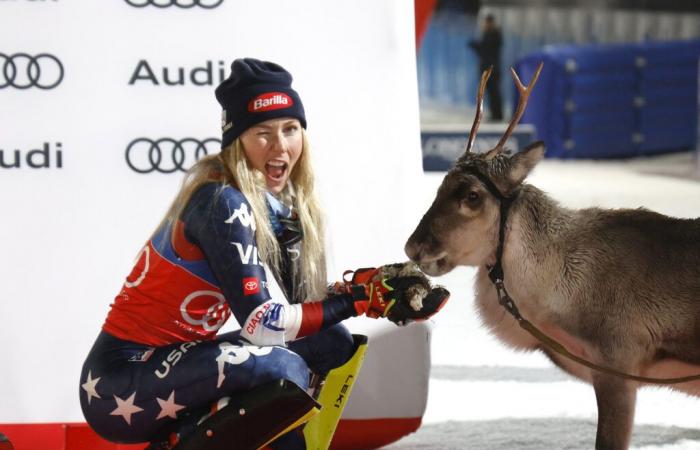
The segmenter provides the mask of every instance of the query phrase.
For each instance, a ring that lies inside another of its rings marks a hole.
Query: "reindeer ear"
[[[524,149],[510,158],[510,168],[507,175],[508,180],[514,187],[520,184],[539,161],[543,158],[545,150],[544,142],[540,141],[535,142],[530,144]]]

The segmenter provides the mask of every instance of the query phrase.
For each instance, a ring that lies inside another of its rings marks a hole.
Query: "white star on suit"
[[[157,420],[166,417],[170,417],[174,419],[178,419],[176,413],[180,410],[185,408],[185,406],[176,404],[174,397],[174,389],[166,401],[156,397],[156,399],[161,408],[160,412],[156,419]]]
[[[144,410],[139,407],[134,405],[135,391],[128,399],[124,400],[115,395],[114,394],[114,398],[117,404],[117,408],[109,414],[112,415],[121,415],[127,423],[127,424],[131,425],[131,415],[140,412]]]
[[[91,371],[89,371],[87,379],[85,383],[81,385],[86,392],[88,397],[87,400],[89,405],[92,397],[102,398],[99,395],[96,390],[96,386],[99,381],[102,377],[98,377],[93,380],[91,376]]]

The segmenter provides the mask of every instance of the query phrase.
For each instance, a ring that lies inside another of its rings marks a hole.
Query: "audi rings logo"
[[[221,141],[217,138],[209,138],[201,141],[190,137],[178,140],[171,138],[162,138],[155,140],[148,138],[137,138],[130,142],[126,149],[125,156],[128,166],[136,172],[144,174],[150,173],[155,171],[166,174],[187,170],[197,161],[209,153],[217,153],[220,149]]]
[[[0,89],[8,87],[13,87],[19,89],[27,89],[33,87],[46,90],[54,88],[60,84],[64,76],[64,68],[60,60],[53,55],[47,53],[43,53],[33,56],[26,53],[17,53],[9,55],[0,52],[0,65],[1,69],[0,78]]]
[[[212,9],[220,6],[223,2],[223,0],[125,0],[128,5],[139,8],[145,7],[151,5],[159,8],[176,7],[184,9],[192,8],[197,6],[206,9]]]

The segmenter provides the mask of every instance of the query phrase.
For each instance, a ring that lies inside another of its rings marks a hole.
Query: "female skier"
[[[82,410],[90,426],[101,436],[114,442],[152,442],[152,448],[172,448],[221,400],[283,378],[303,390],[309,389],[309,372],[321,377],[347,361],[356,349],[351,335],[341,323],[344,319],[366,313],[372,317],[385,316],[391,305],[382,298],[392,284],[366,281],[340,290],[327,288],[322,216],[315,194],[303,104],[291,84],[293,76],[278,64],[247,58],[234,61],[231,75],[216,88],[216,97],[222,108],[222,152],[204,157],[192,167],[168,212],[141,252],[114,303],[82,369],[80,396]],[[302,434],[289,431],[270,445],[275,448],[305,448]],[[279,284],[287,299],[274,299],[269,295],[265,266]],[[240,325],[239,331],[217,335],[217,331],[232,314]],[[446,298],[427,306],[420,313],[423,317],[435,312]]]

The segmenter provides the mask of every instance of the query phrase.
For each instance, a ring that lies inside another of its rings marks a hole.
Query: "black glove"
[[[368,317],[385,317],[398,325],[402,326],[414,321],[426,320],[439,311],[449,298],[450,293],[442,287],[432,287],[430,281],[413,262],[384,265],[378,268],[366,268],[355,271],[351,280],[345,282],[346,292],[352,292],[357,304],[362,306],[356,310],[364,310]]]
[[[388,311],[387,318],[398,325],[403,326],[415,321],[421,321],[426,320],[438,312],[444,305],[450,297],[450,292],[444,288],[439,286],[432,288],[422,300],[422,304],[418,310],[415,310],[408,301],[402,299],[396,302],[394,306]]]

